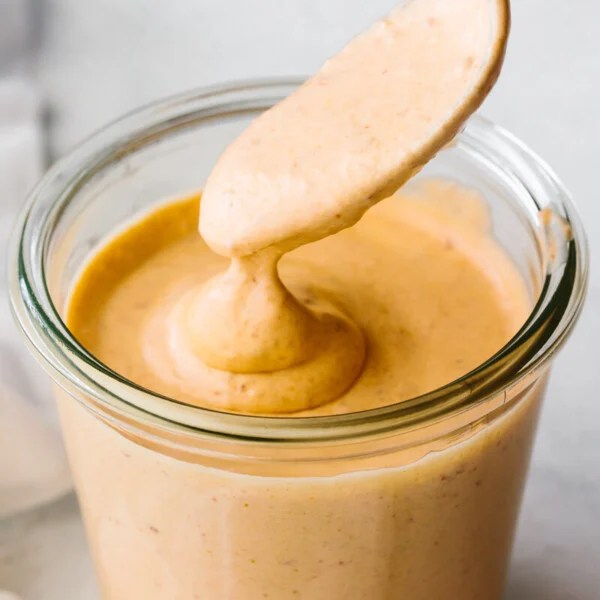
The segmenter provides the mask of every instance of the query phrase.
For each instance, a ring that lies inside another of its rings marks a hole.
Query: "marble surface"
[[[36,57],[36,76],[49,101],[51,153],[58,156],[95,127],[140,103],[189,87],[236,78],[310,72],[348,37],[395,3],[391,0],[306,0],[302,1],[180,0],[166,4],[135,0],[49,0],[39,3],[40,34]],[[597,600],[600,596],[600,422],[598,351],[600,336],[600,273],[593,267],[588,301],[579,327],[557,361],[538,436],[518,534],[507,596],[508,600]],[[482,111],[518,135],[553,165],[573,193],[587,227],[593,255],[600,251],[600,203],[597,199],[598,158],[600,154],[600,38],[597,33],[600,5],[592,0],[514,0],[513,34],[505,70],[498,86]],[[74,499],[70,497],[50,506],[0,525],[0,585],[21,594],[25,600],[91,600],[98,597]]]

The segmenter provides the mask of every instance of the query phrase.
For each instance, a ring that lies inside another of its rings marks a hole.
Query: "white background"
[[[136,105],[191,87],[238,78],[309,73],[353,35],[395,4],[392,0],[36,0],[39,26],[35,50],[36,75],[48,99],[50,111],[51,153],[57,157],[88,132]],[[557,362],[539,433],[517,543],[508,596],[510,600],[598,600],[600,592],[600,319],[597,308],[600,298],[600,278],[594,269],[588,301],[580,326]],[[482,112],[517,134],[552,165],[572,191],[587,226],[593,254],[600,250],[600,203],[597,184],[600,173],[600,4],[593,0],[513,0],[513,33],[504,73]],[[26,600],[85,600],[96,598],[80,525],[71,499],[32,515],[22,516],[1,531],[6,544],[0,548],[0,582],[23,594]]]

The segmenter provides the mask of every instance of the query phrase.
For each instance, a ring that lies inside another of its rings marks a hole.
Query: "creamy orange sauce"
[[[295,93],[256,119],[227,149],[208,178],[200,218],[200,231],[211,249],[232,259],[227,270],[185,292],[168,314],[156,314],[158,329],[168,322],[167,330],[155,332],[167,338],[168,353],[153,357],[161,364],[167,361],[174,367],[174,376],[182,378],[207,402],[227,410],[255,413],[290,413],[322,406],[338,400],[353,385],[364,366],[366,347],[364,334],[339,302],[313,291],[310,304],[299,302],[278,277],[278,263],[284,253],[354,225],[368,208],[397,189],[453,137],[464,120],[477,108],[494,82],[501,65],[508,29],[507,5],[503,0],[415,0],[406,2],[351,42]],[[155,336],[151,334],[147,345],[154,354]]]
[[[528,314],[530,303],[519,273],[491,236],[486,206],[476,193],[449,182],[434,180],[418,184],[373,208],[356,226],[289,253],[279,262],[280,278],[300,305],[312,309],[315,302],[326,303],[339,313],[347,315],[366,339],[365,364],[351,387],[336,400],[296,414],[335,414],[384,406],[430,391],[457,378],[487,360],[514,335]],[[229,385],[246,385],[245,394],[258,399],[262,393],[287,398],[291,407],[298,396],[295,380],[310,376],[317,363],[308,363],[308,369],[276,378],[272,373],[233,374],[208,367],[173,336],[172,315],[186,295],[224,268],[227,260],[211,251],[196,233],[198,197],[162,206],[110,241],[85,269],[69,305],[68,324],[83,345],[111,368],[144,387],[197,406],[230,408]],[[343,365],[324,363],[323,367],[344,381]],[[333,355],[323,340],[325,358]]]

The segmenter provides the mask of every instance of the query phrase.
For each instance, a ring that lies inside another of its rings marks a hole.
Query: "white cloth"
[[[59,496],[70,489],[70,478],[51,400],[51,392],[48,380],[27,352],[10,315],[6,277],[6,251],[0,257],[0,518],[32,507]],[[0,79],[0,249],[6,249],[16,216],[23,204],[26,194],[40,174],[42,166],[42,139],[39,121],[39,102],[35,91],[24,78]]]

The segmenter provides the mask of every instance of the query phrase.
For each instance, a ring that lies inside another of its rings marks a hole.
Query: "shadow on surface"
[[[24,600],[99,600],[75,495],[70,494],[60,500],[36,510],[30,511],[0,523],[0,587],[16,593]]]
[[[526,572],[512,574],[504,600],[598,600],[597,591],[580,588],[582,584],[573,573],[571,585],[567,585],[569,579],[563,572],[559,581],[551,572],[538,569],[530,569]]]

